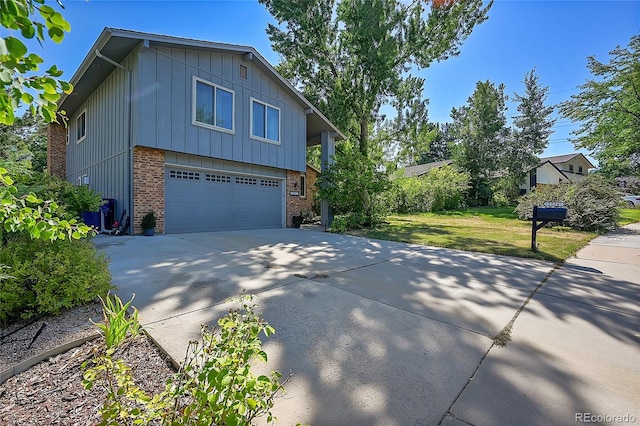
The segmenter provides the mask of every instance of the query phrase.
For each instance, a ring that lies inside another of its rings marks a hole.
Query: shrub
[[[99,210],[103,203],[101,194],[95,192],[86,186],[80,186],[74,185],[65,180],[54,177],[44,173],[32,173],[29,175],[21,176],[18,191],[19,194],[25,194],[31,192],[43,200],[55,200],[59,207],[57,214],[64,219],[80,218],[81,212],[94,212]]]
[[[26,319],[37,314],[58,313],[61,309],[75,306],[105,295],[111,286],[111,278],[105,257],[97,252],[90,242],[84,240],[72,241],[64,240],[50,241],[30,239],[28,236],[12,235],[0,250],[0,263],[9,267],[3,271],[9,277],[0,281],[0,321],[11,321],[20,317]]]
[[[104,303],[105,311],[105,323],[98,326],[104,335],[119,336],[110,340],[112,344],[94,358],[84,363],[83,387],[90,390],[97,382],[107,390],[107,399],[101,409],[104,425],[119,424],[125,419],[127,424],[202,425],[250,425],[257,418],[265,416],[268,423],[273,421],[271,410],[274,404],[274,398],[283,388],[284,383],[280,383],[281,375],[277,372],[257,377],[251,372],[253,360],[267,361],[267,355],[262,349],[260,334],[268,337],[276,331],[254,311],[255,305],[250,304],[254,296],[244,295],[240,298],[241,308],[232,310],[218,321],[218,327],[212,330],[202,326],[202,343],[190,342],[182,369],[168,382],[164,392],[154,395],[148,395],[133,382],[130,367],[117,357],[118,347],[127,340],[118,337],[134,338],[139,329],[135,307],[131,315],[126,312],[132,301],[124,305],[117,297]]]
[[[150,211],[144,215],[141,221],[141,225],[140,225],[143,231],[144,231],[155,228],[156,224],[156,216],[154,211]]]
[[[605,231],[613,229],[617,226],[619,219],[619,209],[623,206],[618,190],[603,178],[596,175],[590,175],[585,178],[576,182],[553,185],[538,186],[535,190],[521,198],[515,211],[521,219],[531,219],[534,205],[543,206],[545,202],[563,202],[567,210],[567,218],[564,222],[565,225],[578,230],[595,231]]]
[[[341,155],[335,157],[335,163],[327,170],[322,173],[317,182],[319,199],[326,199],[333,207],[336,214],[349,214],[361,220],[357,227],[367,227],[374,226],[381,221],[386,212],[382,194],[391,186],[386,172],[377,167],[380,161],[369,157],[352,148],[345,146]]]
[[[392,210],[400,213],[423,212],[432,212],[457,209],[462,205],[466,192],[469,188],[469,174],[465,172],[459,172],[453,166],[446,165],[432,170],[427,174],[416,178],[400,178],[395,181],[394,188],[389,192],[388,199]]]

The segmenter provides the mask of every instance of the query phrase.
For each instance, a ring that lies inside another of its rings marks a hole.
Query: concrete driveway
[[[281,229],[138,237],[98,237],[93,241],[110,257],[114,284],[123,300],[136,293],[135,305],[154,339],[176,360],[182,360],[188,342],[199,337],[200,323],[212,324],[230,308],[223,302],[245,290],[256,295],[265,319],[276,329],[276,335],[263,342],[270,359],[266,368],[294,374],[284,396],[276,401],[275,412],[280,424],[350,425],[523,424],[575,424],[575,413],[631,414],[639,422],[640,378],[638,336],[638,282],[616,281],[579,264],[557,270],[552,263],[387,242],[307,230]],[[494,345],[493,337],[512,323],[511,341],[504,349]],[[537,289],[537,293],[520,314],[521,308]]]

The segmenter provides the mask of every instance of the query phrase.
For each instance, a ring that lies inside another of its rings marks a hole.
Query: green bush
[[[379,223],[386,214],[383,194],[391,186],[386,172],[378,166],[382,160],[368,157],[354,149],[344,145],[343,152],[335,157],[335,163],[327,170],[322,173],[317,182],[319,199],[326,199],[333,208],[336,214],[348,214],[361,220],[357,227],[372,227]]]
[[[391,210],[401,213],[426,212],[433,212],[456,209],[462,206],[465,195],[469,188],[469,174],[465,172],[459,172],[453,166],[446,165],[439,168],[431,170],[427,175],[414,178],[400,178],[395,181],[394,187],[389,193],[388,198]]]
[[[552,185],[539,186],[533,191],[521,198],[515,211],[521,219],[531,219],[534,205],[543,206],[545,202],[563,202],[567,210],[567,218],[563,225],[579,230],[594,231],[602,232],[616,228],[620,217],[620,209],[623,205],[618,189],[603,178],[596,175],[590,175],[583,179],[575,182]]]
[[[26,319],[37,314],[50,313],[58,313],[61,309],[75,306],[105,295],[111,287],[111,280],[107,261],[103,255],[98,253],[91,243],[85,240],[70,241],[66,240],[49,241],[32,239],[27,236],[12,235],[0,249],[0,264],[8,266],[3,272],[10,277],[0,280],[0,322],[10,321],[20,318]]]
[[[95,192],[86,186],[77,186],[65,180],[60,179],[44,173],[33,173],[19,177],[18,194],[24,194],[31,192],[43,200],[55,200],[59,207],[57,214],[64,219],[80,218],[81,212],[94,212],[99,210],[103,203],[101,194]]]

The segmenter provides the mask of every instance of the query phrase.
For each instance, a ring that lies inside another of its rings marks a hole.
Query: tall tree
[[[548,145],[555,119],[551,118],[554,107],[546,104],[549,86],[540,86],[539,77],[533,69],[524,76],[524,94],[514,93],[514,99],[517,103],[517,113],[513,119],[513,132],[511,137],[507,139],[503,160],[503,169],[506,173],[507,188],[511,196],[517,196],[520,183],[524,180],[528,170],[537,165],[539,161],[538,157]]]
[[[422,153],[420,161],[423,164],[451,159],[451,152],[450,148],[453,143],[452,127],[451,123],[435,123],[435,127],[437,131],[435,136],[431,142],[427,151]]]
[[[470,197],[478,204],[485,204],[490,197],[489,180],[499,168],[504,150],[504,144],[509,135],[509,130],[506,126],[505,105],[504,84],[496,86],[488,80],[484,82],[478,81],[474,92],[468,99],[467,105],[452,109],[453,129],[455,144],[453,154],[454,163],[460,168],[469,172],[471,177],[471,187]]]
[[[11,171],[29,169],[35,171],[41,172],[45,170],[46,166],[47,145],[45,124],[41,117],[34,117],[29,110],[21,117],[17,117],[12,125],[0,124],[0,166],[4,167]]]
[[[573,141],[575,147],[588,149],[598,161],[600,169],[609,176],[628,175],[640,176],[640,34],[630,38],[629,45],[625,48],[617,47],[609,53],[611,57],[608,63],[599,62],[592,56],[588,57],[588,68],[595,78],[587,81],[579,87],[582,91],[560,105],[560,111],[563,116],[579,123],[580,127],[572,133],[577,136]]]
[[[427,68],[432,62],[458,55],[460,46],[476,25],[487,19],[487,14],[492,2],[483,7],[483,0],[456,1],[452,0],[416,0],[409,2],[388,0],[260,0],[275,19],[278,26],[269,24],[267,30],[274,51],[281,55],[282,61],[278,67],[283,76],[294,82],[313,103],[357,144],[361,153],[367,154],[372,125],[379,117],[380,107],[390,104],[398,110],[404,110],[421,96],[424,80],[409,73],[413,68]]]

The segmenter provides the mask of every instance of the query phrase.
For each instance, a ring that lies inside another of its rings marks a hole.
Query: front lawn
[[[599,234],[592,232],[581,232],[562,227],[544,227],[537,232],[538,252],[531,252],[531,222],[519,220],[512,207],[495,208],[489,207],[481,207],[449,212],[394,215],[387,217],[388,224],[376,229],[359,230],[356,234],[372,238],[488,253],[541,259],[560,262],[574,254]],[[624,217],[630,221],[634,221],[625,212]]]
[[[637,222],[640,222],[640,207],[635,209],[621,209],[621,215],[620,226],[622,226]]]

